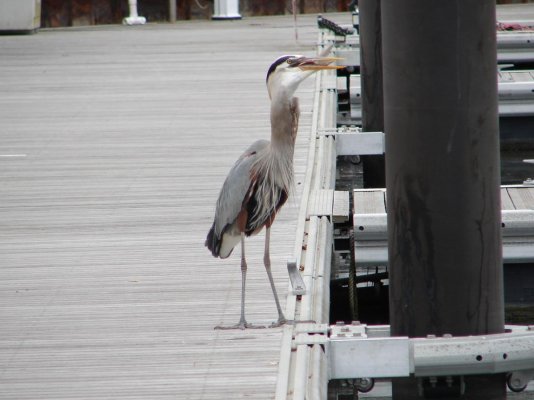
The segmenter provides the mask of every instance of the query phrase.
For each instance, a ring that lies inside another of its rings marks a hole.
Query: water
[[[522,184],[528,178],[534,179],[534,164],[524,163],[523,159],[534,159],[534,150],[508,150],[501,152],[501,184],[503,185]]]

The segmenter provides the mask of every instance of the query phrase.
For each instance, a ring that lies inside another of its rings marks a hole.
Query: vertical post
[[[141,25],[146,23],[146,18],[138,15],[137,4],[137,0],[130,0],[128,1],[129,5],[129,17],[127,17],[123,19],[123,24],[126,25]]]
[[[384,132],[383,95],[381,17],[381,0],[359,0],[358,5],[359,9],[360,33],[361,76],[362,94],[362,130],[369,132]],[[361,156],[363,162],[364,184],[365,188],[376,187],[385,188],[385,168],[383,155]]]
[[[239,0],[214,0],[214,13],[212,17],[213,20],[233,20],[242,18],[239,12]]]
[[[177,17],[177,13],[176,0],[169,0],[169,22],[172,23],[176,23]]]
[[[496,62],[495,0],[430,0],[382,0],[382,27],[385,125],[386,139],[386,166],[390,283],[390,318],[392,334],[419,337],[448,334],[457,335],[500,333],[504,330],[500,189],[500,174]],[[505,399],[504,375],[466,376],[457,391],[465,390],[463,399]],[[394,399],[415,399],[426,384],[413,378],[395,380],[393,384]]]

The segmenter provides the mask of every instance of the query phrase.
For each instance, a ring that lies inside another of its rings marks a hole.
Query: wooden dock
[[[275,393],[282,329],[215,331],[214,325],[238,321],[240,288],[239,251],[227,260],[214,259],[203,245],[212,220],[215,202],[224,177],[236,158],[253,140],[269,137],[269,102],[264,82],[268,65],[282,53],[314,54],[317,35],[315,16],[299,17],[299,43],[295,42],[292,18],[288,16],[216,22],[203,21],[130,27],[116,26],[46,30],[34,35],[0,37],[0,338],[0,399],[272,399]],[[302,113],[296,156],[296,195],[285,207],[272,229],[273,274],[283,300],[288,288],[286,261],[293,251],[300,190],[306,167],[314,82],[312,78],[299,89]],[[278,316],[262,263],[263,239],[262,235],[248,241],[249,268],[247,294],[247,311],[249,320],[266,323]],[[350,15],[342,14],[342,23],[350,22]]]

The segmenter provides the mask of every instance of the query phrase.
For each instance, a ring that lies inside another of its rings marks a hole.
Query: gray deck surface
[[[252,18],[231,22],[185,22],[134,27],[110,26],[40,31],[36,36],[0,36],[0,399],[203,399],[274,398],[282,329],[235,331],[213,331],[215,324],[238,322],[240,289],[239,249],[227,260],[214,259],[203,244],[211,223],[218,191],[232,163],[252,141],[269,137],[269,102],[264,81],[267,68],[277,56],[289,53],[314,54],[317,35],[315,16],[300,17],[299,43],[294,42],[292,17]],[[286,206],[272,229],[273,272],[283,302],[288,288],[286,262],[294,246],[299,183],[304,173],[310,127],[313,82],[310,78],[297,93],[301,100],[301,128],[296,155],[297,195]],[[248,241],[249,265],[247,307],[249,321],[266,322],[276,319],[276,310],[262,262],[263,234]],[[350,15],[342,15],[342,23],[350,21]]]

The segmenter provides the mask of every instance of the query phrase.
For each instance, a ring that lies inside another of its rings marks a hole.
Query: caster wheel
[[[528,384],[528,382],[524,382],[519,376],[514,375],[514,373],[511,373],[507,375],[507,380],[506,380],[508,388],[512,391],[515,392],[521,392],[525,390]]]
[[[370,378],[358,378],[360,379],[355,379],[354,384],[358,391],[362,393],[366,393],[370,391],[374,388],[375,383],[374,379]]]

